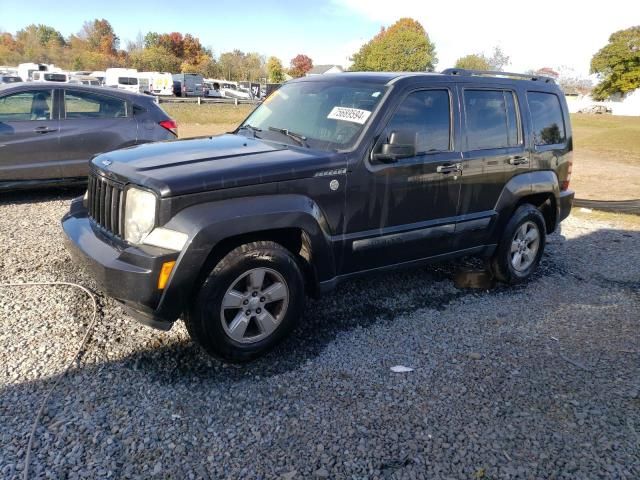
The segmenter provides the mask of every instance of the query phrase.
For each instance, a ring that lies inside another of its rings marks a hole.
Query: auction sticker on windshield
[[[332,119],[346,121],[361,124],[361,125],[365,123],[371,113],[370,111],[353,108],[341,107],[334,107],[327,117],[328,119]]]

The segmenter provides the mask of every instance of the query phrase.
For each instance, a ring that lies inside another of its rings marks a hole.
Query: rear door
[[[61,171],[57,163],[59,159],[59,126],[58,113],[55,107],[54,95],[55,89],[44,87],[40,89],[36,88],[10,92],[0,97],[0,182],[9,181],[57,179],[61,177]]]
[[[125,100],[119,97],[87,90],[76,90],[68,87],[64,92],[63,105],[60,122],[60,148],[61,160],[60,165],[65,177],[82,177],[88,175],[89,167],[89,160],[96,154],[135,144],[138,136],[138,127],[132,111],[131,105]]]
[[[490,227],[495,218],[495,206],[507,180],[519,171],[529,170],[529,153],[523,140],[521,116],[515,91],[509,88],[495,87],[480,87],[473,85],[462,85],[461,90],[465,144],[463,152],[460,198],[456,228],[456,249],[463,249],[483,245],[487,240]]]

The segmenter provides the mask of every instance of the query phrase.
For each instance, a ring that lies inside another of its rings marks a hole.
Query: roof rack
[[[455,68],[447,68],[440,73],[448,75],[471,76],[480,76],[501,77],[523,79],[534,81],[542,81],[546,83],[556,83],[553,78],[541,75],[534,75],[499,71],[479,70],[475,70]]]

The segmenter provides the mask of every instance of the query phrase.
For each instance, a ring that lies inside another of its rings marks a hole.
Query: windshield
[[[272,94],[248,117],[242,126],[252,126],[252,130],[246,129],[241,131],[250,131],[258,137],[295,144],[299,143],[283,136],[282,131],[287,131],[302,137],[310,147],[328,150],[348,148],[356,139],[371,114],[383,96],[386,87],[369,84],[338,84],[329,81],[325,82],[312,81],[286,84]]]

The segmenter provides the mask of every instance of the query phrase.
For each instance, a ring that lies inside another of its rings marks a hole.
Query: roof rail
[[[498,71],[462,69],[460,68],[449,68],[442,71],[441,73],[447,75],[472,76],[480,76],[501,77],[523,79],[534,81],[542,81],[546,83],[556,83],[553,78],[541,75],[535,75]]]

